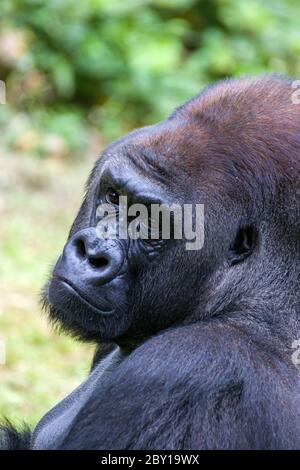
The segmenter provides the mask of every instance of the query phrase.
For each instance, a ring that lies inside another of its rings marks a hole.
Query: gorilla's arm
[[[0,425],[0,450],[25,450],[30,448],[30,444],[31,434],[30,429],[26,427],[19,431],[16,430],[11,423],[7,422]]]
[[[58,448],[65,449],[233,449],[248,449],[297,448],[300,437],[299,422],[299,404],[293,396],[298,387],[288,365],[276,355],[273,343],[271,351],[264,343],[252,342],[251,337],[236,328],[225,324],[223,319],[223,324],[212,323],[200,326],[196,324],[167,331],[148,341],[126,358],[109,374],[104,379],[94,391],[92,396],[73,421]]]
[[[35,447],[36,434],[40,434],[40,428],[45,429],[45,422],[51,421],[51,431],[55,431],[50,435],[42,436],[42,441],[46,447],[51,447],[57,433],[57,428],[59,431],[59,436],[62,436],[65,427],[60,424],[58,426],[57,423],[53,418],[58,417],[63,424],[68,428],[68,421],[65,416],[71,421],[72,416],[80,407],[80,403],[75,403],[79,395],[78,390],[84,399],[88,399],[89,389],[92,382],[103,381],[103,372],[118,363],[123,356],[118,348],[112,344],[102,345],[97,347],[92,363],[91,372],[97,367],[97,370],[92,379],[92,373],[86,381],[53,409],[43,417],[33,433],[31,433],[30,428],[25,425],[19,429],[15,428],[9,420],[4,420],[0,424],[0,450],[26,450]],[[114,360],[105,360],[110,354]],[[70,406],[71,400],[75,404],[74,408]],[[118,354],[113,355],[114,351]],[[96,390],[97,385],[93,386]],[[66,415],[63,414],[66,409]],[[68,406],[64,406],[66,402]]]

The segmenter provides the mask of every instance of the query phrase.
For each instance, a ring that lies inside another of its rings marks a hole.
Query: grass
[[[5,363],[0,366],[0,418],[6,416],[14,422],[25,421],[31,425],[35,424],[45,412],[83,380],[89,369],[93,348],[76,342],[51,330],[39,305],[39,292],[47,278],[50,268],[63,246],[71,223],[80,204],[84,183],[93,162],[87,160],[70,164],[54,158],[45,160],[32,157],[2,154],[0,158],[0,340],[5,343],[6,352]]]

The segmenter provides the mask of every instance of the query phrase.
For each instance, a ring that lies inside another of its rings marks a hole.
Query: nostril
[[[108,259],[102,256],[103,257],[91,257],[91,255],[88,259],[90,264],[94,267],[98,269],[105,268],[109,263]]]
[[[79,282],[83,285],[90,286],[94,285],[98,286],[110,282],[117,277],[121,275],[121,269],[125,263],[125,258],[123,249],[119,242],[112,240],[104,240],[98,237],[95,228],[90,228],[81,230],[72,236],[64,248],[63,257],[64,262],[60,264],[59,270],[61,275],[74,281]]]
[[[75,246],[77,255],[81,258],[85,258],[86,256],[86,250],[84,242],[82,239],[77,239],[76,242]]]
[[[75,240],[74,246],[77,257],[82,261],[87,260],[90,265],[98,269],[102,269],[106,268],[109,264],[109,257],[100,253],[95,252],[93,246],[89,247],[88,243],[81,237]]]

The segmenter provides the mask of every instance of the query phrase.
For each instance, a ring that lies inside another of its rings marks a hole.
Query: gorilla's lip
[[[114,309],[105,309],[94,304],[80,291],[78,289],[71,281],[63,277],[57,275],[53,275],[52,278],[55,281],[59,282],[59,283],[64,285],[69,291],[71,291],[74,296],[78,298],[79,301],[85,304],[90,308],[97,311],[97,313],[104,315],[111,315],[114,311]]]

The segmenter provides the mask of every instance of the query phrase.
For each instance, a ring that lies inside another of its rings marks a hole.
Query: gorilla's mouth
[[[80,303],[84,306],[90,311],[92,311],[101,315],[109,315],[113,313],[114,309],[108,308],[104,303],[104,301],[102,305],[97,305],[88,298],[86,294],[79,290],[70,280],[60,276],[53,275],[48,289],[48,298],[51,305],[52,303],[55,305],[63,293],[64,297],[63,300],[70,296],[76,299],[76,301]],[[56,293],[52,296],[53,291]]]
[[[109,332],[109,325],[115,322],[107,319],[114,319],[115,309],[108,309],[104,303],[107,299],[103,299],[103,305],[96,305],[67,279],[55,276],[52,276],[49,282],[47,283],[42,292],[42,306],[54,328],[63,331],[80,340],[87,341],[98,341],[104,339]]]
[[[42,291],[42,305],[43,309],[48,315],[50,321],[55,329],[64,331],[76,338],[85,341],[106,341],[121,335],[128,327],[128,315],[123,315],[127,310],[127,302],[125,296],[118,296],[121,287],[119,281],[121,280],[114,280],[110,283],[100,286],[88,286],[87,291],[83,290],[66,276],[55,273],[52,273],[51,278]]]

